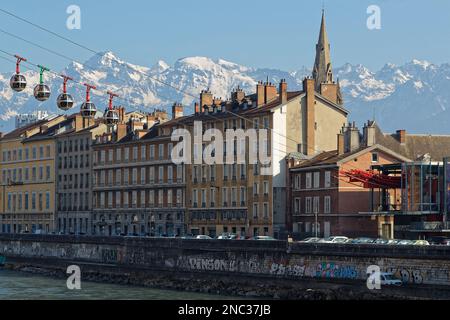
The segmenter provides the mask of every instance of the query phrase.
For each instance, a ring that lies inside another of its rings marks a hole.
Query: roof
[[[411,160],[381,145],[377,144],[369,147],[361,147],[350,152],[339,154],[337,150],[331,151],[323,152],[310,159],[305,161],[298,165],[292,168],[293,169],[305,168],[312,167],[332,165],[339,166],[344,163],[348,162],[361,155],[374,150],[379,150],[399,159],[401,161],[407,162]]]
[[[20,128],[18,128],[4,135],[0,140],[4,140],[20,138],[24,133],[30,130],[38,127],[45,124],[45,123],[49,121],[47,119],[43,119],[31,124],[29,124]]]
[[[376,125],[376,143],[384,146],[410,159],[415,160],[427,154],[431,156],[431,161],[441,161],[446,157],[450,156],[450,135],[430,135],[406,134],[406,140],[404,144],[400,143],[397,137],[397,134],[386,134],[382,133],[379,127]]]

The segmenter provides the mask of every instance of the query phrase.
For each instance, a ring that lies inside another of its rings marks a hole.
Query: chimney
[[[200,114],[200,106],[198,102],[196,102],[195,105],[195,113],[196,115]]]
[[[201,110],[204,110],[205,106],[210,107],[213,103],[213,96],[209,90],[202,90],[200,96],[200,102]]]
[[[178,103],[174,103],[174,105],[172,107],[172,119],[177,119],[181,117],[183,117],[183,108],[182,104]]]
[[[373,121],[368,121],[365,125],[363,129],[363,139],[366,147],[368,147],[372,146],[376,144],[375,129],[375,122]]]
[[[398,141],[402,144],[405,144],[406,142],[406,130],[397,130],[397,137]]]
[[[119,141],[124,138],[127,134],[127,125],[124,123],[120,123],[117,125],[116,136],[117,140],[115,141]]]
[[[348,125],[345,132],[345,152],[352,152],[356,150],[360,147],[360,134],[358,129],[354,121],[353,123]]]
[[[274,100],[277,96],[278,95],[277,90],[275,85],[269,82],[266,82],[265,87],[265,104],[266,104]]]
[[[83,129],[84,127],[84,118],[80,115],[82,114],[76,114],[75,117],[75,131],[77,132]]]
[[[265,86],[262,81],[259,81],[257,85],[257,97],[256,101],[257,107],[259,107],[265,104]]]
[[[315,111],[315,83],[314,79],[310,78],[305,78],[303,82],[303,89],[306,94],[306,155],[314,155],[315,153]]]
[[[282,79],[279,86],[279,91],[280,103],[283,104],[287,103],[287,83],[285,79]]]
[[[234,91],[233,91],[231,95],[231,99],[233,103],[237,103],[239,104],[244,100],[245,96],[245,92],[238,86],[238,88]]]
[[[337,133],[337,149],[338,155],[341,155],[345,153],[345,140],[344,135],[343,133],[339,133],[338,135]]]
[[[122,123],[125,121],[125,108],[122,106],[121,106],[117,108],[117,110],[119,117],[119,122]]]

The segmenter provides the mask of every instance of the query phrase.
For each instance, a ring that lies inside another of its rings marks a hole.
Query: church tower
[[[340,105],[343,104],[342,97],[340,90],[340,85],[333,80],[333,73],[330,55],[330,45],[326,29],[325,16],[324,11],[322,11],[322,18],[318,43],[316,46],[316,55],[313,70],[313,78],[315,81],[315,91],[317,92],[329,100]]]

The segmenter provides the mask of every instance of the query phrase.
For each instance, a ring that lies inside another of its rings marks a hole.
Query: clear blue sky
[[[250,66],[277,68],[287,70],[295,70],[305,65],[311,67],[313,63],[315,45],[318,35],[322,4],[321,0],[308,1],[290,0],[277,1],[271,0],[175,0],[152,1],[60,0],[20,1],[2,1],[0,7],[40,24],[98,51],[112,50],[129,62],[149,66],[161,58],[171,64],[179,58],[196,55],[222,58]],[[401,64],[414,58],[428,60],[435,63],[450,62],[450,1],[438,0],[325,0],[327,26],[331,43],[333,64],[339,66],[346,62],[363,64],[373,69],[379,68],[388,62]],[[82,61],[88,59],[92,54],[0,13],[0,27]],[[48,65],[54,69],[62,69],[69,62],[0,33],[0,48],[11,52],[20,53],[36,62]],[[82,29],[69,31],[66,27],[66,8],[73,3],[81,7]],[[381,7],[382,30],[371,31],[366,28],[367,8],[371,3]],[[0,59],[0,72],[12,71],[14,67]]]

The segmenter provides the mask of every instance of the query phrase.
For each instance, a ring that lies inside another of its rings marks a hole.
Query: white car
[[[319,243],[331,243],[335,244],[340,243],[346,243],[349,239],[348,237],[340,236],[333,236],[331,237],[325,238],[320,240]]]
[[[392,273],[380,273],[380,277],[381,285],[390,286],[400,286],[403,284],[401,280],[396,278],[395,277]]]
[[[197,235],[195,239],[206,240],[211,240],[212,238],[210,236],[204,235]]]

